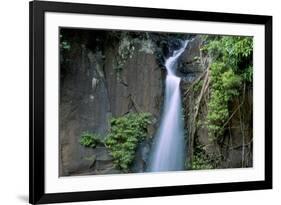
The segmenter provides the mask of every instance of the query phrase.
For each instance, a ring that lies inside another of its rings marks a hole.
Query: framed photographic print
[[[265,189],[272,189],[272,17],[268,16],[129,7],[38,1],[32,1],[30,5],[30,203],[34,204],[160,196]]]

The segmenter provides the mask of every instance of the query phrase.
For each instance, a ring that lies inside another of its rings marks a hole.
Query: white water
[[[175,75],[176,71],[177,61],[180,56],[184,51],[187,45],[188,41],[184,41],[182,47],[178,50],[174,51],[173,55],[166,60],[165,65],[167,70],[167,74],[165,84],[165,91],[164,108],[161,122],[158,130],[156,136],[156,141],[153,150],[149,171],[155,172],[162,171],[169,171],[184,170],[184,151],[185,147],[184,136],[184,131],[182,109],[182,105],[180,91],[180,78]]]

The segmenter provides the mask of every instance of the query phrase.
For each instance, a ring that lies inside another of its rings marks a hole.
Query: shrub
[[[143,113],[133,114],[131,113],[124,116],[116,118],[112,118],[110,122],[111,127],[109,133],[106,138],[105,143],[106,147],[109,149],[110,153],[113,157],[115,166],[125,172],[129,172],[129,168],[133,161],[135,156],[135,152],[137,147],[138,142],[146,138],[147,136],[147,126],[152,123],[150,122],[151,115],[148,113]]]
[[[235,74],[232,69],[227,69],[223,63],[213,63],[211,73],[211,94],[210,99],[208,105],[208,114],[207,116],[209,133],[211,137],[216,138],[223,134],[223,130],[222,126],[229,116],[228,104],[231,99],[235,96],[239,96],[239,89],[241,82],[241,77]]]
[[[97,144],[101,143],[100,138],[101,137],[97,134],[92,133],[88,132],[83,132],[80,137],[80,141],[79,139],[80,144],[86,147],[94,148],[98,145]]]
[[[214,154],[210,155],[207,154],[205,150],[203,145],[196,144],[195,151],[193,156],[191,169],[196,170],[209,169],[213,169],[217,167],[219,165],[220,161],[220,156]]]

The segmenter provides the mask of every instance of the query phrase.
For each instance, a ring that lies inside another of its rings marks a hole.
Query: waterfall
[[[184,169],[184,153],[185,149],[184,130],[182,108],[181,98],[180,91],[180,78],[176,76],[177,61],[180,56],[184,51],[189,41],[184,41],[180,49],[174,51],[172,56],[166,59],[165,66],[167,70],[167,74],[165,82],[165,91],[164,108],[160,125],[156,134],[155,139],[154,145],[152,149],[152,155],[149,168],[149,171],[153,172],[164,171],[178,171]]]

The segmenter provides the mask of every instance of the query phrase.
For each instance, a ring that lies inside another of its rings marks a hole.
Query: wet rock
[[[134,163],[132,167],[132,172],[137,173],[141,173],[145,172],[148,164],[149,159],[148,155],[150,150],[150,140],[146,140],[142,142],[141,142],[138,147],[137,149]]]
[[[179,66],[179,72],[185,75],[192,73],[196,73],[201,72],[205,69],[204,68],[201,64],[200,59],[200,51],[202,43],[202,39],[200,36],[196,36],[196,37],[190,39],[190,40],[184,52],[181,57],[181,63]]]

